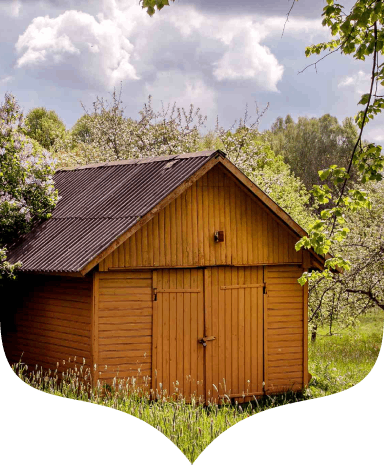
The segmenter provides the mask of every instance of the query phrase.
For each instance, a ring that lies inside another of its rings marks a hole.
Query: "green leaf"
[[[358,103],[358,104],[365,105],[368,103],[370,96],[370,94],[368,93],[363,95],[362,96],[359,102]]]

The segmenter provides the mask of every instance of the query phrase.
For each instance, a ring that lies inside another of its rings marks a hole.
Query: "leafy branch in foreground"
[[[169,6],[169,0],[145,0],[140,0],[140,4],[141,4],[143,9],[147,9],[147,11],[148,15],[152,16],[156,12],[155,7],[159,11],[165,6]],[[176,1],[174,0],[170,0],[171,1]]]
[[[384,63],[378,63],[384,52],[384,1],[360,0],[355,3],[349,14],[344,13],[343,6],[331,0],[327,0],[327,5],[323,11],[323,26],[328,26],[336,39],[308,47],[306,51],[306,57],[326,51],[332,52],[339,51],[345,55],[352,55],[355,59],[364,61],[368,57],[372,59],[370,91],[363,95],[358,103],[364,107],[355,117],[359,132],[346,168],[333,165],[326,169],[319,171],[320,179],[334,185],[337,189],[334,194],[327,184],[313,186],[312,193],[320,204],[330,204],[331,208],[324,209],[321,213],[321,217],[310,226],[308,236],[301,239],[296,246],[297,250],[304,248],[311,248],[317,253],[326,257],[324,272],[304,273],[300,283],[304,283],[309,279],[316,279],[320,276],[330,276],[333,269],[350,270],[350,262],[337,253],[337,244],[343,242],[351,231],[346,224],[346,217],[348,213],[371,208],[371,203],[368,193],[361,187],[369,181],[377,182],[383,178],[384,160],[381,146],[372,143],[364,144],[362,138],[365,125],[384,109],[384,97],[378,95],[378,87],[384,85]],[[351,171],[353,166],[357,168],[358,177],[356,185],[350,186]],[[324,57],[312,64],[315,66]],[[333,257],[326,256],[332,252]]]

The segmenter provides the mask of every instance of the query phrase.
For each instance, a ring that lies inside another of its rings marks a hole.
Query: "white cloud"
[[[14,79],[13,76],[7,76],[1,79],[0,80],[0,85],[4,85],[9,83],[10,82]]]
[[[372,141],[376,143],[383,144],[384,142],[383,123],[383,119],[382,115],[378,115],[376,119],[371,122],[370,123],[365,130],[364,137],[366,139],[370,141]]]
[[[8,3],[0,3],[0,11],[8,16],[13,17],[18,17],[20,12],[21,6],[21,2],[18,0],[8,0]]]
[[[107,19],[98,19],[86,13],[72,10],[64,13],[56,18],[51,18],[47,16],[35,18],[18,40],[16,44],[16,50],[21,55],[17,62],[17,68],[28,67],[34,69],[49,69],[58,67],[55,72],[72,73],[75,79],[100,83],[109,87],[114,85],[121,80],[135,80],[139,78],[135,69],[131,62],[133,46],[114,22]]]
[[[367,93],[369,89],[370,79],[371,79],[370,75],[362,71],[358,71],[358,72],[350,76],[346,76],[339,81],[338,86],[339,88],[348,87],[354,87],[354,91],[360,94]]]
[[[228,82],[239,89],[247,86],[249,92],[258,91],[278,92],[278,86],[283,76],[284,69],[270,48],[264,44],[267,38],[280,36],[285,18],[268,18],[242,14],[223,16],[210,12],[201,13],[191,5],[180,5],[150,18],[136,0],[103,0],[100,4],[100,12],[95,16],[80,11],[70,10],[54,18],[48,16],[35,18],[20,37],[15,47],[18,53],[17,67],[63,86],[92,90],[105,90],[124,82],[141,80],[140,91],[156,89],[161,99],[168,95],[172,99],[199,98],[203,91],[212,105],[217,95],[216,88]],[[302,35],[325,33],[318,20],[291,19],[285,34]],[[170,81],[177,82],[177,89],[168,88]]]
[[[284,68],[266,46],[259,44],[262,37],[257,30],[257,26],[250,21],[247,22],[241,21],[232,22],[230,29],[231,33],[221,37],[221,40],[227,45],[227,49],[224,54],[215,64],[215,68],[213,74],[218,81],[229,80],[229,81],[240,80],[251,80],[262,89],[272,91],[277,91],[277,83],[282,77]]]
[[[190,7],[173,11],[169,19],[185,38],[199,36],[201,41],[207,42],[212,41],[216,42],[216,49],[222,51],[219,59],[212,62],[212,76],[218,81],[241,81],[245,80],[252,81],[260,90],[277,91],[277,84],[283,74],[283,67],[266,46],[261,43],[269,34],[272,30],[264,29],[261,24],[249,17],[240,15],[234,18],[220,18],[213,16],[203,15]],[[188,24],[182,19],[188,17]]]

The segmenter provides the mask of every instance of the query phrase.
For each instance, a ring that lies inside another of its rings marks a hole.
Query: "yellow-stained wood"
[[[211,341],[207,342],[206,350],[206,384],[207,400],[218,401],[222,396],[240,392],[262,392],[263,374],[263,356],[262,345],[263,341],[262,322],[263,275],[261,267],[215,267],[210,270],[211,282],[209,293],[205,299],[209,309],[207,323],[207,335],[216,337]],[[206,276],[210,277],[206,270]],[[206,278],[206,288],[208,287]]]
[[[269,209],[262,205],[256,197],[250,195],[227,173],[219,166],[215,166],[187,189],[156,213],[153,217],[112,252],[100,264],[100,270],[113,270],[162,267],[189,267],[231,265],[237,266],[298,263],[302,263],[303,251],[295,252],[296,234]],[[224,231],[224,242],[214,242],[214,231]]]
[[[40,275],[24,275],[19,278],[20,287],[20,293],[14,303],[16,309],[8,309],[14,313],[14,323],[11,329],[2,328],[2,332],[4,349],[10,363],[16,363],[20,360],[28,365],[30,369],[34,369],[36,364],[44,370],[55,370],[59,362],[58,372],[84,364],[84,371],[91,368],[92,360],[91,348],[92,334],[91,328],[92,314],[92,278],[86,278]]]
[[[153,364],[152,371],[157,373],[151,387],[156,391],[166,391],[167,395],[173,395],[182,392],[185,397],[190,399],[191,395],[204,396],[204,381],[203,346],[198,342],[204,335],[204,300],[203,293],[194,292],[197,286],[203,288],[204,284],[203,270],[164,269],[156,272],[157,285],[165,291],[157,295],[157,299],[154,303],[154,308],[158,313],[157,319],[153,319],[153,333],[157,341],[157,349],[153,358]],[[179,287],[183,292],[175,292]]]
[[[97,332],[97,378],[102,382],[111,383],[115,377],[126,378],[135,378],[137,385],[146,388],[151,388],[148,378],[153,376],[152,371],[153,336],[152,329],[153,305],[153,293],[152,272],[129,272],[102,272],[96,273],[98,284],[98,308],[95,333]],[[151,250],[147,248],[145,254],[153,256]]]
[[[290,389],[302,389],[305,384],[305,353],[307,349],[305,343],[306,338],[305,303],[306,290],[301,287],[297,280],[301,275],[304,269],[300,266],[267,266],[264,270],[265,275],[266,291],[264,307],[264,335],[265,339],[264,352],[264,371],[266,392],[280,392]]]
[[[303,380],[304,386],[307,386],[309,381],[308,362],[308,282],[303,287],[303,332],[304,330],[303,339],[304,344],[303,349]]]

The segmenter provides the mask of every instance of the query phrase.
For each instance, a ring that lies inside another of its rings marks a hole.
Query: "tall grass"
[[[174,442],[191,462],[217,437],[229,427],[250,416],[273,407],[339,392],[356,384],[364,378],[372,368],[377,358],[381,344],[384,315],[379,314],[367,318],[362,326],[358,329],[330,337],[321,334],[316,344],[309,344],[309,370],[313,376],[308,388],[302,393],[286,393],[281,395],[269,396],[243,404],[233,404],[227,399],[219,406],[215,404],[204,405],[202,399],[192,398],[189,404],[179,395],[176,399],[168,397],[165,392],[155,392],[155,402],[147,389],[137,386],[134,378],[126,380],[115,379],[111,386],[103,387],[99,384],[92,387],[90,370],[83,363],[60,374],[59,365],[55,371],[44,372],[37,366],[31,371],[22,362],[13,366],[15,373],[28,384],[37,389],[59,396],[105,405],[130,414],[150,424]]]

